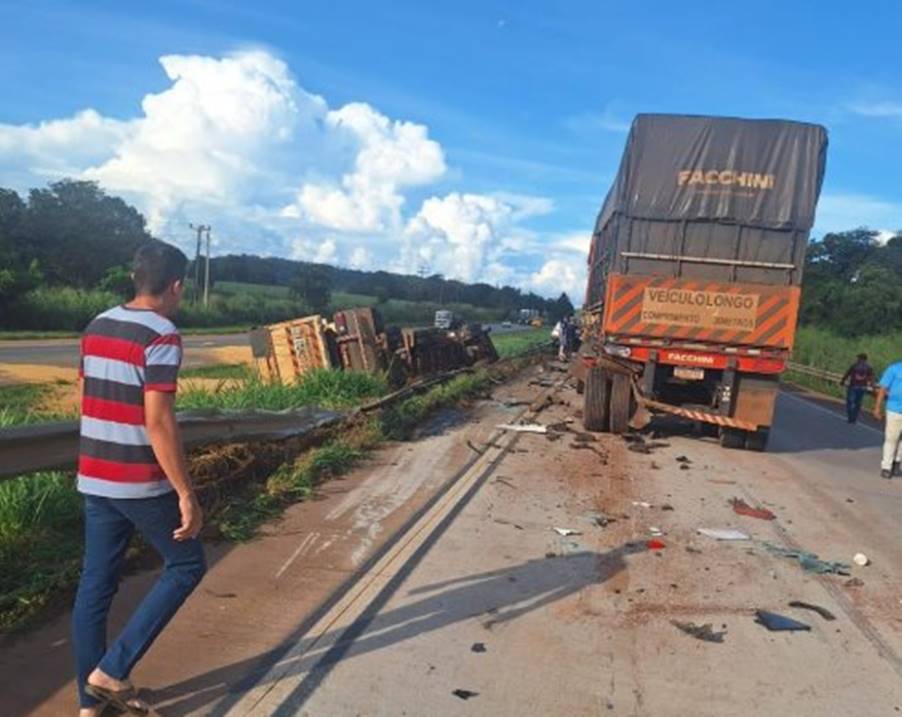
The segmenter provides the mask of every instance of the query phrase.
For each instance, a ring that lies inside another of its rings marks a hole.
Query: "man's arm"
[[[167,477],[173,485],[178,495],[182,522],[180,527],[174,531],[173,538],[180,540],[197,537],[202,525],[202,512],[197,500],[188,470],[186,457],[175,413],[175,392],[145,391],[144,401],[146,430],[156,458]]]
[[[887,390],[884,386],[879,386],[876,394],[873,414],[878,420],[882,420],[883,416],[883,404],[887,394]]]
[[[855,367],[853,363],[847,370],[842,377],[840,383],[841,386],[845,385]]]

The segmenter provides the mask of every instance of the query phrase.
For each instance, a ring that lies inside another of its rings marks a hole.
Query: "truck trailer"
[[[795,335],[805,254],[825,171],[827,132],[822,126],[792,121],[642,114],[633,121],[619,171],[596,219],[588,260],[588,281],[583,310],[583,346],[578,367],[584,398],[584,423],[587,430],[621,433],[648,420],[649,413],[664,412],[696,421],[718,436],[725,447],[765,450],[781,374],[789,361]]]

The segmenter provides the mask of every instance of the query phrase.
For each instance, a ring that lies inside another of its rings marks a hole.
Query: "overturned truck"
[[[488,333],[480,324],[463,324],[451,330],[432,328],[406,328],[386,327],[377,309],[365,307],[336,312],[331,321],[319,315],[305,317],[253,330],[250,335],[251,346],[260,374],[267,380],[289,384],[308,371],[318,368],[362,371],[387,375],[391,383],[400,385],[410,378],[470,366],[480,361],[497,361],[498,355]]]
[[[794,340],[805,253],[825,170],[827,135],[822,126],[788,121],[665,115],[639,115],[633,122],[618,173],[597,218],[590,249],[588,282],[584,306],[584,341],[580,364],[586,429],[620,433],[646,419],[649,411],[674,414],[701,422],[728,447],[764,450],[768,439],[780,375],[787,365]]]

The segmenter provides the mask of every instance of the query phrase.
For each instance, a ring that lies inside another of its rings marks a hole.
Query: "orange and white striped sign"
[[[604,331],[606,335],[639,336],[660,339],[689,340],[693,342],[787,349],[792,347],[796,327],[800,295],[799,287],[725,283],[665,277],[631,276],[612,274],[608,280],[604,312]]]

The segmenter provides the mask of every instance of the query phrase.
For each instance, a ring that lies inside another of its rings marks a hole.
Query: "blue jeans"
[[[83,568],[72,617],[79,699],[82,708],[98,704],[84,689],[87,677],[97,667],[113,678],[124,680],[200,581],[207,569],[202,545],[199,539],[176,541],[171,534],[181,523],[177,494],[171,492],[161,496],[138,499],[117,499],[84,495],[85,550]],[[130,618],[122,632],[111,647],[107,648],[107,617],[114,596],[117,591],[121,566],[132,536],[136,530],[164,559],[163,570],[157,581]]]
[[[846,401],[847,415],[849,423],[855,423],[858,418],[862,404],[863,398],[866,392],[866,387],[861,387],[849,386],[847,390]]]

